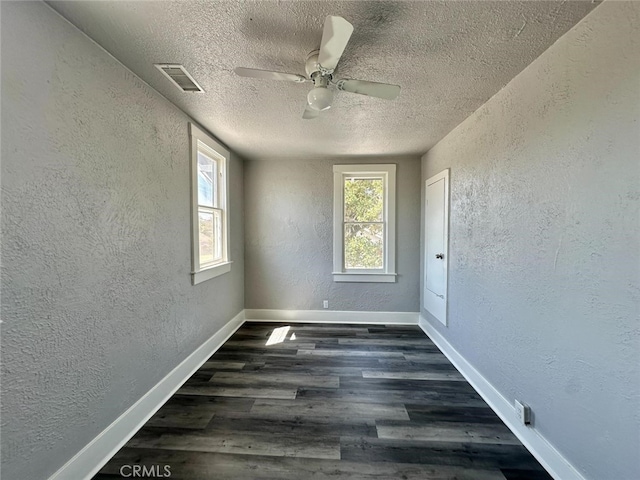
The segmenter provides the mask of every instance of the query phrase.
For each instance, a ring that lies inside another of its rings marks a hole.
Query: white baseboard
[[[246,320],[257,321],[265,321],[269,322],[276,321],[315,323],[387,324],[410,325],[418,325],[419,312],[389,312],[367,311],[343,311],[321,310],[287,310],[265,309],[245,309],[245,316]]]
[[[419,325],[428,336],[454,365],[508,427],[549,473],[555,480],[586,480],[575,467],[541,435],[533,428],[525,426],[518,422],[514,408],[487,379],[470,364],[427,320],[420,316]]]
[[[68,480],[89,479],[95,475],[108,461],[160,408],[205,361],[224,344],[227,339],[244,323],[244,311],[243,310],[193,352],[141,398],[95,438],[53,475],[49,480]]]

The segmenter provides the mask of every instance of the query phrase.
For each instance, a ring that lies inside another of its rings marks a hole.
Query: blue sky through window
[[[217,176],[217,162],[198,151],[198,204],[201,205],[213,207],[217,207],[217,203],[215,200],[215,179]]]

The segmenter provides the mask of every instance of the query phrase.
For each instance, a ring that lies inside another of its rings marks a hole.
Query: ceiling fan
[[[337,16],[326,16],[320,49],[312,52],[308,55],[305,65],[307,77],[302,75],[264,70],[239,67],[235,69],[235,73],[240,76],[256,78],[288,81],[300,83],[305,82],[313,82],[314,87],[307,96],[307,106],[303,115],[303,119],[314,119],[322,112],[330,108],[335,94],[335,90],[353,93],[391,100],[396,99],[400,92],[400,86],[396,85],[359,80],[343,79],[334,79],[333,74],[353,31],[353,26],[344,18]]]

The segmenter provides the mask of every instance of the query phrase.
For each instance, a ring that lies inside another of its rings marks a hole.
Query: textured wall
[[[246,273],[245,280],[246,308],[318,310],[322,308],[322,300],[329,299],[330,310],[418,311],[419,301],[418,281],[419,267],[416,261],[419,245],[419,195],[420,162],[418,157],[379,158],[317,159],[250,161],[245,162],[245,229],[246,233],[245,248]],[[333,219],[333,175],[332,166],[336,163],[397,163],[397,283],[334,283],[332,277]]]
[[[639,171],[640,65],[640,3],[606,1],[423,157],[423,180],[450,166],[451,172],[449,328],[429,316],[430,323],[510,401],[517,397],[533,407],[534,427],[589,479],[631,480],[640,478],[639,445],[640,417],[640,335],[638,329],[640,293]]]
[[[243,308],[242,162],[235,158],[231,161],[232,272],[194,287],[190,283],[190,246],[188,118],[41,2],[1,2],[2,113],[2,417],[2,479],[46,479],[201,344]]]

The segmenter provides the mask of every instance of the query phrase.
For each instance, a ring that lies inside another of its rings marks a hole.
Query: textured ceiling
[[[247,158],[417,154],[421,155],[499,90],[597,5],[594,1],[449,1],[277,1],[73,1],[48,3],[158,91],[198,121],[232,149]],[[317,120],[301,119],[310,85],[236,77],[232,69],[241,66],[304,74],[305,55],[319,47],[325,15],[341,15],[354,25],[354,32],[334,76],[398,84],[403,88],[397,101],[389,101],[342,92],[337,95],[332,108]],[[154,67],[154,63],[182,63],[202,86],[206,93],[181,93]]]

